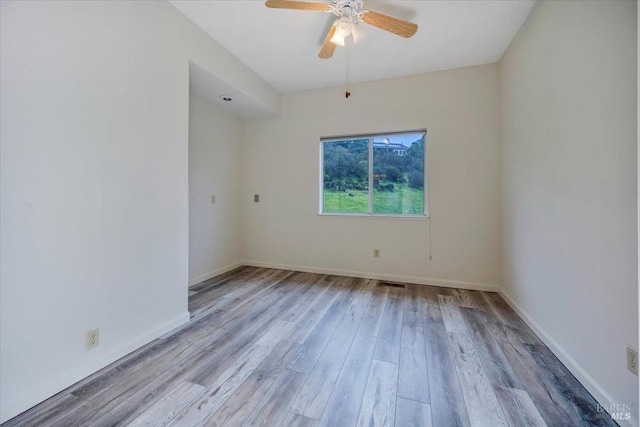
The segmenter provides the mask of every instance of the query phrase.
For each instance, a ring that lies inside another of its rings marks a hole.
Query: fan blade
[[[272,8],[292,9],[301,10],[306,10],[326,12],[329,11],[329,5],[325,3],[309,2],[305,2],[285,0],[267,0],[265,3],[266,6]]]
[[[322,47],[319,53],[319,57],[324,59],[331,58],[336,48],[336,45],[330,41],[334,34],[336,30],[336,26],[335,24],[331,26],[329,31]]]
[[[416,24],[406,21],[373,11],[367,11],[362,18],[364,22],[406,38],[413,36],[417,31],[418,27]]]

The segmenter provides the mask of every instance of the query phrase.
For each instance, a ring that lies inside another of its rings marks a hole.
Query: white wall
[[[0,354],[0,422],[10,418],[187,319],[188,245],[188,74],[190,58],[230,82],[275,112],[279,107],[279,96],[273,89],[166,2],[23,2],[1,1],[0,139],[1,175],[0,240],[0,333],[2,338]],[[99,326],[102,340],[97,349],[84,351],[84,333]]]
[[[191,284],[198,283],[239,264],[243,261],[243,241],[241,208],[242,192],[242,139],[241,120],[193,96],[190,98],[189,121],[189,280]],[[210,203],[212,194],[216,197],[215,204]]]
[[[244,205],[247,261],[257,265],[282,265],[316,271],[331,270],[380,277],[386,275],[424,283],[457,284],[468,282],[465,286],[498,285],[500,271],[499,206],[498,76],[496,64],[355,85],[351,88],[352,96],[346,101],[343,87],[284,95],[282,99],[282,115],[275,119],[246,120],[244,127],[245,161],[245,194]],[[410,220],[319,216],[319,138],[323,136],[409,129],[426,128],[431,197],[433,261],[428,260],[429,229],[427,220]],[[373,259],[373,248],[381,249],[381,259]],[[261,203],[253,203],[253,194],[260,194]]]
[[[537,326],[554,351],[601,403],[638,403],[638,378],[626,369],[625,346],[638,344],[636,136],[637,129],[636,78],[636,1],[539,1],[502,60],[500,66],[500,88],[503,171],[503,290]]]

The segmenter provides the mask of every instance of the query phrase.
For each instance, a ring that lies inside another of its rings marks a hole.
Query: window
[[[426,206],[425,151],[425,142],[426,130],[404,132],[321,139],[321,214],[381,215],[386,216],[424,216],[428,215]]]

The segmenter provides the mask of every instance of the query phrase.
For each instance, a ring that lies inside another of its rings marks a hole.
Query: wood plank
[[[203,328],[216,329],[220,329],[217,320],[224,312],[221,310],[212,310],[197,316],[191,315],[189,322],[183,324],[159,337],[158,340],[175,340],[182,336],[182,339],[198,339],[194,337],[193,330],[198,330]]]
[[[374,355],[375,359],[398,364],[400,355],[400,347],[402,331],[403,301],[403,289],[391,288],[383,316],[379,334],[377,338],[377,342]]]
[[[473,308],[478,308],[477,304],[476,304],[468,291],[460,289],[452,289],[451,292],[456,302],[460,307]]]
[[[231,366],[217,378],[215,382],[207,389],[203,397],[198,399],[168,425],[187,425],[191,426],[202,425],[205,419],[220,408],[230,396],[284,337],[294,327],[291,323],[279,321],[277,325],[270,330],[248,350],[237,358]]]
[[[514,335],[519,339],[521,343],[525,344],[538,345],[544,345],[540,338],[530,329],[528,327],[520,328],[512,327],[505,325],[502,326],[505,328],[509,328]]]
[[[389,426],[394,424],[395,420],[395,408],[397,393],[398,365],[392,363],[375,360],[373,360],[370,371],[363,399],[357,424],[358,427],[373,426]]]
[[[430,392],[432,421],[434,426],[445,426],[468,427],[470,423],[452,355],[439,302],[439,289],[434,287],[424,287],[420,293],[427,305],[427,318],[425,324],[428,372]]]
[[[322,353],[334,332],[340,323],[355,294],[355,283],[351,282],[335,300],[330,308],[321,319],[307,339],[304,342],[304,346],[300,353],[296,362],[290,369],[300,372],[309,374]],[[352,322],[359,322],[362,318],[352,318]]]
[[[424,316],[425,314],[422,308],[420,294],[420,287],[423,285],[416,285],[406,284],[405,287],[403,306],[403,311],[407,312],[414,312]]]
[[[484,295],[486,292],[470,290],[466,290],[467,293],[473,301],[476,306],[475,310],[479,310],[484,312],[488,312],[493,314],[493,309],[490,305],[488,300]]]
[[[372,290],[376,287],[378,282],[376,280],[368,279],[361,279],[359,282],[358,288],[355,296],[352,302],[347,311],[347,313],[353,316],[358,317],[363,317],[367,309],[370,300],[372,295]]]
[[[263,268],[247,267],[238,272],[228,272],[211,278],[205,281],[189,287],[190,291],[198,293],[209,293],[214,300],[220,295],[226,295],[226,292],[220,292],[224,289],[228,291],[239,285],[241,286],[271,275],[277,274],[281,274],[284,270],[274,270]],[[210,293],[215,290],[219,292],[216,293]]]
[[[483,295],[487,301],[489,306],[493,309],[496,314],[496,317],[502,321],[505,324],[520,328],[526,326],[522,320],[501,296],[496,292],[484,292]]]
[[[485,292],[483,294],[489,305],[495,314],[495,321],[505,326],[510,329],[509,333],[515,334],[522,343],[529,344],[541,345],[543,344],[539,337],[535,334],[508,304],[498,293],[492,292]]]
[[[283,427],[318,427],[319,421],[314,419],[308,418],[304,416],[294,413],[290,412],[286,414],[280,426]]]
[[[58,421],[80,406],[85,402],[77,397],[66,392],[62,393],[51,398],[31,409],[9,420],[2,424],[3,427],[24,427],[46,425],[50,425]]]
[[[148,426],[158,427],[165,426],[180,412],[194,400],[203,394],[205,388],[204,386],[184,381],[174,388],[162,398],[128,425],[133,427]]]
[[[257,269],[258,270],[248,271],[246,275],[240,276],[227,276],[223,279],[219,280],[215,279],[212,284],[202,284],[203,286],[192,287],[191,290],[196,291],[196,295],[189,299],[188,310],[193,314],[206,309],[208,304],[213,304],[222,297],[235,289],[239,285],[245,285],[256,280],[263,280],[266,278],[281,277],[291,273],[281,270]]]
[[[501,404],[510,427],[546,427],[547,425],[538,411],[535,405],[527,392],[523,390],[498,386],[495,386],[494,389]]]
[[[530,330],[519,329],[506,324],[502,321],[484,312],[484,316],[487,320],[485,322],[488,327],[489,327],[496,338],[509,341],[526,344],[531,344],[538,345],[542,343],[538,337]]]
[[[148,376],[140,377],[141,381],[137,381],[135,376],[110,387],[102,393],[97,395],[54,425],[58,426],[81,425],[127,425],[150,407],[173,388],[184,380],[185,373],[194,365],[188,362],[192,355],[198,354],[198,347],[193,345],[184,354],[184,358],[168,358],[160,363],[147,366],[143,370],[153,374]]]
[[[515,332],[514,329],[497,320],[496,318],[488,314],[484,314],[485,320],[485,324],[491,331],[493,335],[496,339],[508,341],[516,343],[523,343],[519,337]]]
[[[252,280],[239,283],[235,281],[233,287],[223,295],[216,298],[212,301],[203,304],[203,308],[208,310],[215,309],[230,311],[240,307],[244,304],[252,297],[265,292],[271,287],[282,281],[286,281],[290,284],[299,284],[311,279],[315,276],[312,275],[299,273],[288,274],[275,270],[275,271],[264,274]]]
[[[222,337],[213,340],[206,350],[191,361],[196,365],[187,378],[190,381],[207,387],[214,383],[221,374],[233,364],[236,355],[245,351],[257,342],[264,332],[280,322],[277,318],[277,313],[272,313],[265,316],[263,323],[254,322],[249,324],[247,328],[243,330],[228,330]],[[220,345],[214,345],[217,341]]]
[[[219,410],[213,413],[209,418],[214,420],[219,425],[241,425],[251,414],[255,409],[257,403],[255,400],[265,394],[280,376],[290,362],[296,356],[301,344],[286,341],[281,341],[272,351],[230,397]]]
[[[308,337],[313,331],[326,313],[333,305],[338,297],[343,295],[344,290],[342,284],[342,280],[336,277],[327,277],[331,285],[315,302],[309,310],[305,314],[305,318],[298,322],[296,327],[292,333],[287,339],[301,344],[305,342]]]
[[[417,312],[409,311],[405,311],[403,315],[399,369],[398,386],[398,396],[408,399],[430,404],[429,382],[427,366],[427,355],[425,341],[424,318],[420,316]]]
[[[251,314],[239,318],[233,322],[233,326],[226,324],[225,333],[220,339],[210,341],[212,350],[188,380],[206,386],[211,385],[220,374],[231,365],[234,359],[234,355],[243,351],[259,339],[263,332],[278,322],[280,318],[285,317],[290,309],[295,306],[295,301],[303,297],[308,287],[306,283],[290,282],[287,294],[281,296],[277,294],[273,296],[274,300],[270,301],[259,309],[254,309]]]
[[[285,370],[276,381],[272,387],[264,395],[257,408],[243,425],[248,426],[273,426],[280,425],[288,413],[288,409],[299,388],[304,382],[306,378],[306,374],[293,371]]]
[[[286,294],[291,289],[295,289],[295,286],[290,286],[293,284],[300,284],[301,280],[294,280],[295,272],[289,272],[289,274],[277,280],[266,282],[252,291],[245,295],[241,298],[237,298],[231,301],[230,305],[225,307],[228,319],[220,318],[223,324],[230,319],[236,318],[245,314],[254,312],[256,308],[264,306],[265,302]]]
[[[314,419],[320,419],[327,404],[353,341],[362,319],[350,315],[350,313],[346,313],[332,336],[323,351],[291,405],[291,411]]]
[[[572,406],[567,404],[563,396],[559,393],[551,382],[547,380],[546,374],[542,368],[538,365],[524,345],[518,342],[498,340],[502,350],[517,374],[525,390],[531,397],[543,418],[548,425],[554,425],[560,420],[565,420],[566,424],[581,425],[580,417]]]
[[[257,318],[265,310],[269,310],[273,305],[278,303],[292,291],[296,291],[305,286],[295,279],[295,272],[289,272],[284,275],[279,275],[273,281],[268,283],[256,293],[252,294],[232,310],[222,310],[219,316],[215,317],[215,321],[218,326],[227,328],[231,325],[245,324],[248,320]],[[210,311],[205,309],[204,313],[198,314],[195,318]]]
[[[532,356],[534,360],[542,369],[541,369],[551,387],[555,390],[562,399],[561,405],[565,407],[572,408],[578,416],[581,423],[588,425],[616,426],[615,422],[609,418],[602,417],[592,409],[597,406],[597,402],[590,394],[547,347],[543,346],[525,344],[524,346]],[[559,403],[555,399],[554,403]]]
[[[320,420],[325,409],[328,403],[342,369],[342,364],[333,363],[326,360],[319,360],[316,364],[297,394],[292,403],[290,411],[312,419]]]
[[[396,406],[395,425],[399,427],[432,427],[431,409],[430,405],[398,397],[397,399]]]
[[[265,311],[270,309],[272,305],[278,303],[282,298],[285,290],[296,290],[296,287],[291,285],[288,279],[289,275],[279,276],[278,279],[266,285],[258,292],[261,294],[259,298],[252,297],[248,298],[233,310],[207,309],[192,315],[191,321],[198,321],[205,316],[212,325],[222,329],[238,328],[247,322],[248,319],[254,319],[258,317]]]
[[[360,408],[367,382],[375,346],[375,341],[371,336],[357,335],[354,340],[345,362],[320,422],[321,426],[354,425],[358,419]]]
[[[470,337],[460,308],[454,303],[455,299],[444,295],[438,295],[444,323],[449,339],[449,344],[453,353],[453,358],[470,420],[472,426],[502,426],[507,427],[506,419],[488,377],[483,368],[479,357]]]
[[[256,273],[266,270],[262,268],[245,266],[242,266],[235,269],[227,272],[213,277],[209,279],[196,284],[189,287],[189,290],[198,292],[199,291],[209,287],[214,287],[221,283],[229,280],[243,278]]]
[[[321,299],[325,292],[327,292],[332,286],[334,282],[326,281],[327,276],[315,275],[311,275],[307,280],[312,286],[308,292],[306,292],[304,297],[295,304],[286,317],[281,320],[292,322],[296,322],[305,316],[308,311],[314,306],[317,301]]]
[[[453,296],[445,295],[438,295],[443,320],[446,326],[446,330],[449,332],[466,333],[467,329],[465,323],[455,299]]]
[[[472,426],[481,426],[504,427],[508,426],[506,418],[498,401],[492,386],[481,365],[479,358],[468,334],[456,332],[449,332],[449,338],[458,375],[470,420]]]
[[[482,313],[476,309],[460,308],[460,311],[465,321],[474,346],[477,351],[480,361],[491,383],[495,385],[500,385],[510,388],[521,388],[523,387],[511,365],[494,337],[491,330],[488,326]]]
[[[362,335],[367,335],[377,337],[382,323],[382,318],[386,304],[389,291],[389,287],[376,286],[373,290],[372,295],[364,315],[364,318],[358,333]]]
[[[350,313],[345,313],[339,323],[337,327],[324,348],[319,358],[323,360],[327,360],[341,365],[345,360],[362,321],[362,317],[355,317]]]

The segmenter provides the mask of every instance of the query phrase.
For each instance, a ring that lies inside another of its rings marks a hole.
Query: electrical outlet
[[[97,328],[86,333],[85,340],[85,344],[86,350],[88,350],[97,347],[99,344],[99,328]]]
[[[260,198],[258,194],[255,194],[254,197],[254,202],[260,202]]]
[[[211,198],[211,203],[214,204],[215,204],[215,195],[212,195]]]
[[[374,248],[373,253],[374,258],[380,258],[380,249],[375,249]]]
[[[627,346],[627,366],[630,371],[636,375],[638,375],[638,353],[636,349],[630,346]]]

